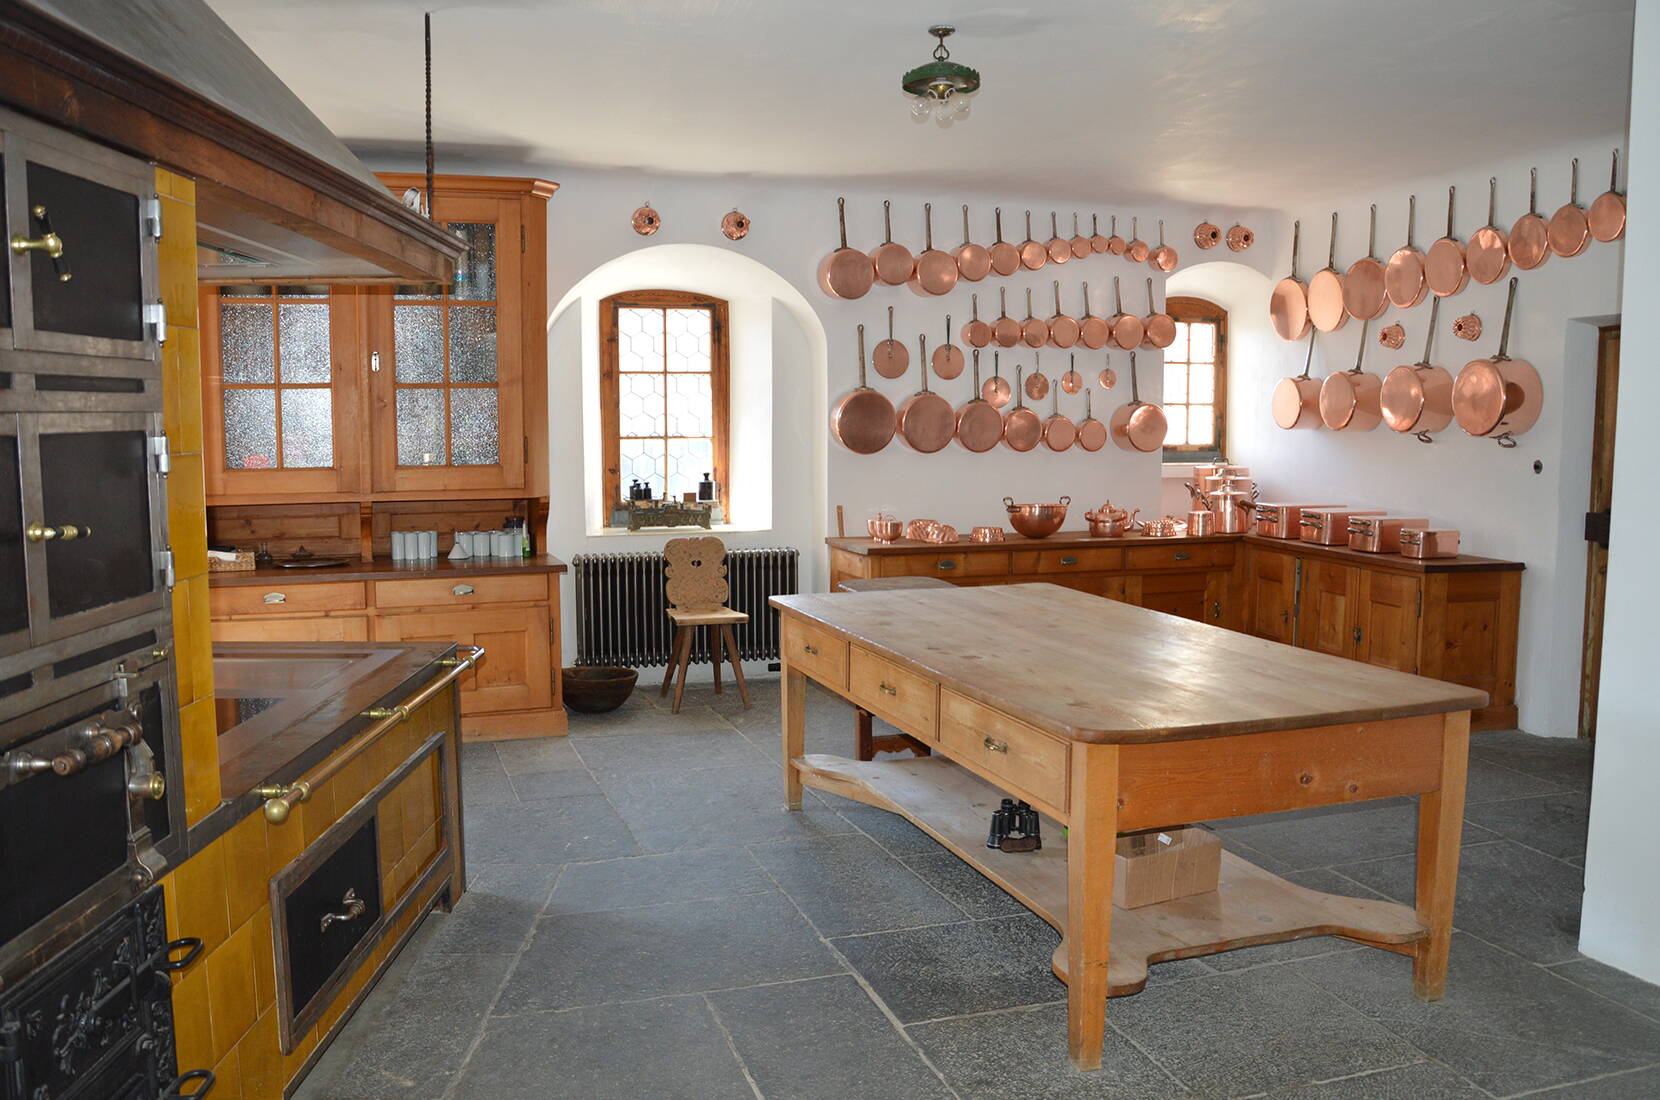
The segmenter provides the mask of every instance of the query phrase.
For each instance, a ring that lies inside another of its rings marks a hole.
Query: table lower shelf
[[[1224,850],[1219,890],[1143,907],[1113,910],[1109,955],[1108,996],[1136,993],[1146,985],[1149,964],[1318,935],[1333,935],[1403,953],[1429,933],[1410,908],[1393,903],[1322,893],[1298,886]],[[1040,852],[1008,853],[984,846],[991,817],[1006,793],[942,757],[865,762],[812,753],[791,762],[806,785],[895,813],[917,825],[1064,935],[1067,906],[1067,840],[1057,823],[1047,820]],[[1051,962],[1057,977],[1067,980],[1065,939]]]

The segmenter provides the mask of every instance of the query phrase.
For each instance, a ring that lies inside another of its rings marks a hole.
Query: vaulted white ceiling
[[[867,0],[210,0],[213,7],[340,137],[361,151],[414,149],[422,138],[421,13],[434,9],[436,137],[442,152],[549,166],[625,167],[675,173],[835,178],[1124,201],[1159,198],[1282,208],[1294,195],[1328,195],[1623,129],[1627,109],[1633,0],[1051,0],[1026,4]],[[900,75],[929,56],[927,24],[954,22],[953,57],[980,70],[985,83],[970,120],[945,131],[911,122],[897,85]]]

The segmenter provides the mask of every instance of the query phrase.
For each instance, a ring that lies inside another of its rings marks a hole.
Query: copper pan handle
[[[994,207],[994,214],[996,241],[993,243],[1003,243],[1003,239],[1001,233],[1001,211],[1000,207]]]
[[[864,324],[858,324],[857,329],[858,359],[859,375],[859,389],[867,388],[865,341],[865,328]]]
[[[1294,222],[1293,249],[1291,263],[1291,276],[1294,281],[1297,277],[1298,258],[1300,249],[1300,218]]]
[[[1617,148],[1612,151],[1612,161],[1611,176],[1609,190],[1617,192],[1618,185],[1619,163],[1619,151]]]
[[[1512,277],[1509,283],[1505,316],[1501,332],[1501,338],[1498,353],[1495,357],[1496,361],[1508,359],[1507,350],[1516,291],[1518,281],[1516,277]],[[1506,413],[1511,411],[1507,396]]]
[[[1537,216],[1537,167],[1530,168],[1530,201],[1529,214]]]
[[[1496,176],[1492,176],[1489,181],[1490,188],[1489,201],[1489,211],[1488,226],[1496,226],[1496,193],[1497,181]]]
[[[1362,367],[1363,359],[1366,348],[1369,323],[1369,319],[1363,322],[1359,344],[1357,350],[1357,361],[1350,373],[1362,374]]]
[[[1450,186],[1448,196],[1448,207],[1446,237],[1451,238],[1454,236],[1454,205],[1456,186]]]
[[[1330,243],[1328,255],[1328,269],[1335,269],[1335,247],[1337,232],[1338,214],[1335,210],[1332,215],[1332,225]]]
[[[845,223],[845,197],[838,197],[837,203],[838,209],[838,219],[840,235],[840,247],[844,249],[848,247],[847,242]]]
[[[1370,205],[1368,247],[1368,258],[1375,258],[1376,252],[1377,205],[1375,203]]]
[[[1439,296],[1435,296],[1432,301],[1432,305],[1426,337],[1424,353],[1420,365],[1425,367],[1430,366],[1430,359],[1433,339],[1437,323]]]
[[[1571,167],[1570,204],[1577,205],[1578,158],[1572,158]]]
[[[963,220],[963,237],[965,246],[970,243],[969,214],[969,208],[967,204],[963,204],[962,208]]]
[[[931,203],[925,203],[925,251],[933,251],[931,231]]]
[[[919,333],[919,360],[921,379],[921,393],[928,393],[928,359],[925,334]]]
[[[884,243],[892,244],[891,225],[891,202],[885,199],[883,203],[884,215],[884,229],[885,239]]]
[[[1415,251],[1416,195],[1409,195],[1409,210],[1407,240],[1407,248]]]
[[[1313,327],[1310,326],[1311,330],[1309,334],[1308,349],[1305,361],[1305,365],[1302,373],[1299,377],[1303,380],[1309,379],[1313,353],[1314,349],[1314,334]]]

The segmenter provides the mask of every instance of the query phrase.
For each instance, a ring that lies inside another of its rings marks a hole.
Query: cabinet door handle
[[[1059,564],[1063,566],[1069,566],[1078,564],[1079,559],[1075,556],[1071,555],[1067,555],[1059,558]]]
[[[1179,561],[1185,561],[1191,558],[1190,552],[1183,550],[1174,552],[1174,560]]]
[[[1360,643],[1362,639],[1362,627],[1356,626],[1353,630],[1353,639],[1356,644]]]
[[[943,570],[953,570],[957,568],[957,562],[953,560],[941,560],[936,563],[936,568]]]
[[[989,735],[984,737],[983,744],[986,749],[992,752],[1007,754],[1008,750],[1008,745],[1006,741],[998,741]]]
[[[878,684],[880,692],[893,696],[897,696],[897,688],[884,681]]]
[[[278,591],[263,594],[262,601],[266,604],[285,604],[287,598],[285,593]]]
[[[820,654],[820,651],[818,647],[804,642],[803,649],[805,653],[816,656]]]
[[[1289,623],[1290,615],[1289,609],[1283,609],[1281,615],[1283,624]]]
[[[475,590],[474,586],[463,583],[452,586],[452,594],[456,596],[464,596],[473,594]]]
[[[1221,606],[1219,601],[1213,601],[1212,606],[1212,613],[1213,619],[1220,619],[1221,615]]]
[[[334,923],[346,923],[354,921],[363,916],[366,910],[366,902],[356,894],[355,888],[348,888],[341,900],[343,910],[339,912],[331,911],[323,913],[319,923],[319,932],[326,932]]]

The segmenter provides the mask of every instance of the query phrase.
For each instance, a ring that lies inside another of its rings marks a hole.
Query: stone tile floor
[[[1110,1002],[1103,1069],[1081,1076],[1064,1058],[1064,988],[1048,971],[1056,933],[901,818],[810,790],[803,814],[782,811],[776,681],[754,684],[754,709],[701,688],[675,716],[644,689],[613,715],[572,717],[570,738],[467,746],[462,760],[471,889],[450,914],[433,914],[299,1092],[307,1100],[607,1098],[984,1098],[1293,1096],[1305,1100],[1345,1097],[1660,1097],[1660,990],[1582,956],[1576,949],[1589,778],[1588,746],[1508,732],[1475,737],[1448,997],[1434,1005],[1413,998],[1407,959],[1323,937],[1155,966],[1145,992]],[[1327,891],[1411,901],[1415,807],[1403,800],[1214,823],[1229,848],[1297,882]],[[852,754],[851,709],[818,691],[810,699],[808,750]]]

